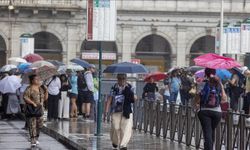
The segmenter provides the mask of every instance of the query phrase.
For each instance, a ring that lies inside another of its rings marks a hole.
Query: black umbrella
[[[89,68],[90,66],[90,65],[87,61],[77,58],[75,58],[71,60],[70,61],[83,67],[84,68]]]
[[[148,69],[144,66],[140,64],[138,64],[127,62],[123,62],[121,63],[113,64],[107,67],[104,71],[104,73],[148,73]]]

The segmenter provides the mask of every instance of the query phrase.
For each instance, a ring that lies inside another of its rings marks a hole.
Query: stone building
[[[215,42],[215,31],[220,19],[220,0],[120,0],[116,0],[117,6],[117,34],[116,42],[102,42],[102,49],[105,56],[104,64],[110,64],[114,62],[127,61],[131,61],[131,59],[140,59],[141,63],[146,65],[153,70],[157,70],[164,71],[174,66],[188,66],[193,63],[192,58],[198,55],[209,52],[214,52]],[[56,59],[68,63],[70,59],[77,57],[86,59],[92,63],[97,63],[97,56],[98,42],[90,42],[85,40],[86,32],[86,0],[12,0],[14,6],[14,10],[8,10],[9,0],[0,0],[0,67],[8,62],[7,58],[13,56],[20,56],[20,36],[25,33],[31,34],[35,39],[35,53],[41,54],[45,59]],[[225,21],[236,21],[243,20],[250,17],[250,0],[225,0]]]

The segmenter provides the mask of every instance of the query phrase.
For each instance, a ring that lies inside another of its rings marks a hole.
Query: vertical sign
[[[227,38],[228,28],[225,27],[223,28],[224,32],[223,30],[223,35],[222,39],[223,37],[222,50],[220,50],[220,43],[221,43],[220,40],[220,30],[219,26],[216,30],[216,34],[215,41],[216,39],[215,44],[215,48],[216,52],[220,53],[218,52],[221,51],[222,54],[227,53],[227,41],[228,43]]]
[[[240,27],[228,27],[227,40],[227,53],[230,54],[236,54],[240,53]]]
[[[20,37],[21,49],[21,57],[23,57],[28,54],[34,53],[34,38],[32,37]]]
[[[250,24],[242,24],[241,27],[241,53],[249,53],[250,51]]]
[[[114,0],[88,0],[87,3],[87,40],[94,41],[115,41],[116,37],[116,1]]]

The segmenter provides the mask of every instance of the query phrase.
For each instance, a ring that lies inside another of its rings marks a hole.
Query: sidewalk
[[[96,126],[94,122],[87,122],[80,119],[76,120],[71,119],[70,121],[48,122],[46,124],[43,131],[47,134],[53,137],[62,142],[66,143],[70,145],[76,149],[83,150],[111,150],[112,148],[109,133],[110,124],[102,123],[102,136],[98,137],[94,136]],[[132,138],[128,146],[128,149],[139,150],[164,150],[168,149],[173,150],[190,150],[193,148],[188,148],[184,145],[173,142],[162,138],[158,138],[154,135],[144,134],[144,132],[139,133],[138,131],[134,131]]]
[[[24,126],[24,122],[22,121],[0,121],[0,149],[3,150],[13,150],[17,149],[24,150],[37,150],[35,149],[44,150],[65,150],[69,149],[67,148],[63,145],[54,139],[42,133],[39,139],[40,144],[39,145],[39,146],[35,148],[31,148],[30,143],[29,141],[28,143],[28,133],[26,130],[22,130],[22,129]]]

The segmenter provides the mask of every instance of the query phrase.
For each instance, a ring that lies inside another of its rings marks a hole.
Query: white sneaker
[[[41,144],[40,143],[37,139],[36,144],[37,145]]]

